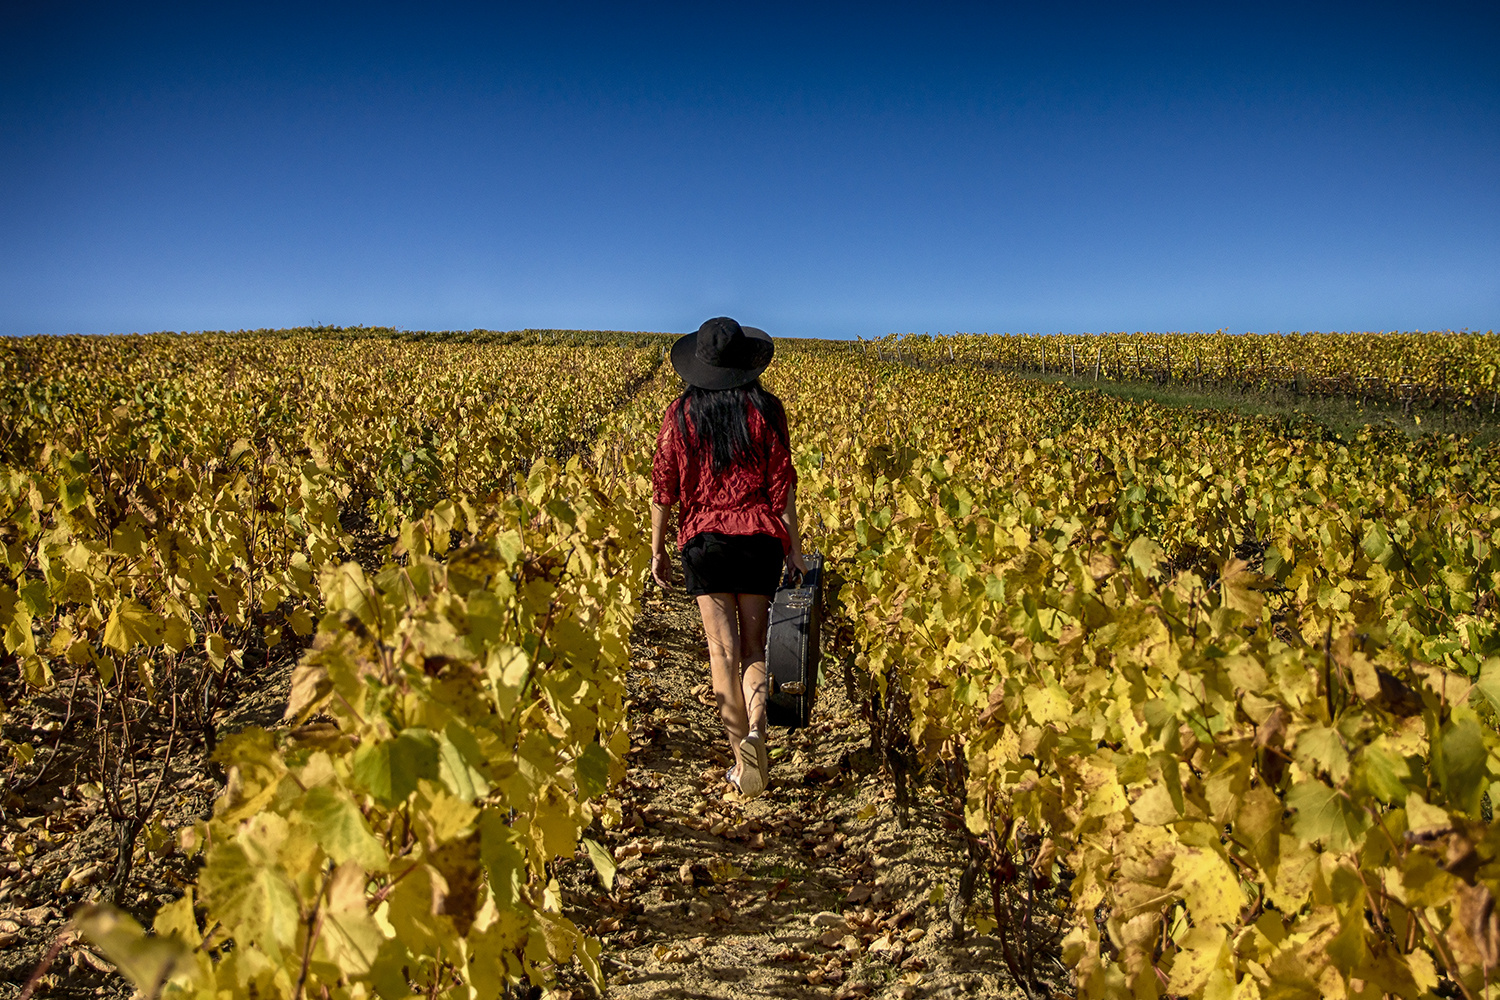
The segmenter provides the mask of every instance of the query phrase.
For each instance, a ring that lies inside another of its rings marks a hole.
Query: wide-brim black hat
[[[671,363],[683,381],[696,387],[713,390],[734,388],[748,384],[759,378],[771,361],[774,353],[774,345],[769,335],[760,329],[742,326],[730,317],[718,317],[704,322],[697,332],[681,336],[671,347]]]

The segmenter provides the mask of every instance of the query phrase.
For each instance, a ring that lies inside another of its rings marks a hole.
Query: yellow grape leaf
[[[104,645],[123,653],[138,645],[153,646],[161,640],[162,624],[161,618],[132,598],[124,598],[113,609],[106,624],[104,636]]]
[[[365,874],[360,865],[351,861],[338,866],[330,880],[323,912],[323,928],[318,944],[329,960],[346,975],[359,976],[369,972],[376,960],[385,938],[368,909]]]
[[[1408,831],[1415,835],[1430,835],[1445,832],[1452,828],[1452,821],[1448,812],[1442,808],[1428,804],[1419,793],[1412,792],[1406,797],[1405,808]]]
[[[193,897],[190,891],[171,903],[163,905],[158,911],[152,925],[157,937],[172,936],[189,947],[196,948],[202,943],[202,935],[193,908]]]
[[[1479,678],[1474,689],[1486,699],[1494,711],[1500,714],[1500,656],[1492,656],[1485,660],[1479,671]]]
[[[321,663],[306,657],[293,668],[287,704],[283,718],[288,721],[300,721],[322,704],[335,689],[327,671]]]
[[[1173,959],[1168,986],[1173,995],[1189,996],[1201,990],[1216,971],[1229,971],[1232,985],[1234,958],[1224,947],[1229,936],[1223,926],[1195,926],[1178,943],[1178,952]]]
[[[592,863],[606,891],[612,891],[614,878],[617,866],[609,851],[592,838],[585,838],[583,842]]]
[[[479,907],[481,881],[481,838],[472,834],[467,837],[445,842],[429,853],[429,863],[440,872],[447,889],[440,911],[449,918],[460,937],[468,935]]]
[[[146,997],[160,993],[161,987],[179,966],[187,967],[188,950],[176,936],[147,936],[143,928],[129,915],[109,906],[89,905],[75,916],[74,920],[80,932]]]
[[[1263,665],[1253,656],[1227,656],[1223,662],[1229,678],[1238,690],[1256,693],[1264,692],[1269,684]]]
[[[1340,917],[1340,929],[1327,946],[1326,953],[1336,967],[1347,975],[1356,975],[1367,966],[1370,956],[1367,940],[1368,935],[1364,905],[1346,907]]]
[[[31,615],[40,618],[45,618],[53,614],[54,608],[47,581],[38,579],[25,584],[19,587],[17,593]]]
[[[571,797],[555,785],[549,785],[537,802],[535,812],[532,818],[532,832],[538,851],[543,858],[572,854],[579,830]]]
[[[1392,750],[1387,744],[1387,737],[1382,736],[1360,750],[1358,771],[1369,793],[1382,802],[1393,803],[1403,802],[1409,792],[1406,782],[1413,780],[1410,766],[1405,756]]]
[[[508,718],[516,708],[521,688],[530,672],[530,662],[525,651],[515,646],[491,647],[485,664],[486,674],[491,684],[499,714]]]
[[[122,555],[133,558],[139,556],[146,541],[146,537],[138,515],[131,515],[124,524],[114,530],[110,546],[114,551]]]
[[[300,606],[290,611],[286,616],[289,624],[298,635],[305,637],[311,634],[314,628],[314,623],[310,614],[306,608]]]
[[[1137,822],[1155,826],[1163,826],[1179,820],[1181,816],[1167,788],[1160,783],[1147,788],[1129,808]]]
[[[1264,603],[1264,596],[1256,589],[1262,578],[1248,570],[1248,562],[1233,557],[1222,565],[1219,583],[1224,606],[1244,614],[1253,621],[1259,619]]]
[[[1125,560],[1131,566],[1143,577],[1154,580],[1161,574],[1158,565],[1164,555],[1161,546],[1146,535],[1140,535],[1127,548],[1124,554]]]
[[[450,794],[439,784],[427,783],[422,785],[415,803],[416,807],[414,817],[423,831],[425,840],[432,845],[466,837],[481,813],[473,804]]]
[[[262,863],[257,863],[237,841],[217,842],[209,849],[207,862],[199,877],[199,894],[209,912],[241,943],[257,945],[274,959],[293,945],[299,928],[299,910],[295,890],[288,877],[274,862],[264,864],[264,850],[256,852],[262,856]]]
[[[279,781],[286,771],[284,763],[277,752],[272,735],[259,727],[249,727],[224,739],[214,754],[214,758],[225,765],[228,772],[226,787],[215,804],[215,817],[233,823],[258,814],[274,795]]]
[[[191,625],[181,617],[174,614],[164,618],[162,640],[163,644],[178,652],[185,650],[193,642],[193,631]]]
[[[1374,663],[1362,653],[1350,651],[1345,659],[1345,665],[1351,675],[1356,693],[1362,700],[1373,701],[1379,697],[1380,693],[1379,675]]]
[[[1047,725],[1051,723],[1066,723],[1071,717],[1071,706],[1065,692],[1052,683],[1044,687],[1028,687],[1023,696],[1026,706],[1033,719],[1040,725]]]
[[[1179,848],[1173,863],[1172,886],[1181,893],[1196,926],[1205,927],[1235,923],[1244,904],[1244,898],[1238,879],[1229,863],[1214,850],[1184,846]]]
[[[452,924],[442,918],[441,911],[447,895],[448,886],[442,875],[432,865],[420,864],[398,883],[387,899],[386,915],[397,936],[409,949],[418,954],[434,954],[439,949],[447,950],[452,933]]]
[[[377,607],[371,600],[372,592],[368,579],[358,563],[352,562],[324,569],[321,584],[327,607],[330,612],[347,611],[352,614],[368,627],[374,628],[379,619]]]
[[[1244,793],[1234,820],[1234,827],[1237,839],[1251,850],[1260,867],[1264,870],[1270,870],[1279,856],[1279,848],[1284,807],[1274,792],[1263,785],[1257,785]]]
[[[88,501],[87,478],[75,478],[65,481],[60,492],[61,506],[65,512],[70,512]]]
[[[1318,871],[1319,855],[1310,848],[1304,845],[1294,836],[1282,834],[1279,839],[1278,857],[1274,871],[1274,876],[1265,886],[1267,898],[1282,912],[1288,913],[1297,911],[1306,902]]]
[[[1407,965],[1413,980],[1420,991],[1424,993],[1435,990],[1441,981],[1433,957],[1426,951],[1420,949],[1409,953],[1406,957]]]
[[[30,655],[21,660],[22,677],[31,688],[42,689],[50,687],[55,676],[46,661],[35,655]]]

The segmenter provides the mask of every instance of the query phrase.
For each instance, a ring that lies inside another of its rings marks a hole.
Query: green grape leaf
[[[1466,717],[1444,725],[1440,738],[1441,762],[1439,774],[1444,792],[1451,804],[1471,814],[1477,814],[1485,785],[1487,753],[1481,729],[1477,721]]]
[[[578,757],[575,765],[580,794],[583,799],[595,798],[608,788],[610,759],[607,751],[596,743],[589,743]]]
[[[303,797],[300,808],[303,818],[317,843],[338,866],[353,860],[365,871],[383,871],[387,863],[385,852],[380,843],[373,835],[353,799],[342,789],[328,785],[319,785],[308,790]]]
[[[480,860],[485,867],[492,893],[502,912],[515,909],[519,905],[526,878],[524,853],[516,830],[506,823],[503,815],[498,809],[486,808],[479,820],[481,843]]]
[[[60,502],[64,512],[71,512],[86,502],[88,498],[87,480],[81,477],[67,480],[63,485],[60,494]]]
[[[1404,756],[1388,748],[1380,739],[1363,748],[1360,753],[1358,772],[1370,794],[1382,802],[1399,803],[1404,801],[1409,791],[1407,783],[1415,779],[1408,762]]]
[[[1305,844],[1319,842],[1328,850],[1345,850],[1361,842],[1369,821],[1363,812],[1338,791],[1315,779],[1305,779],[1292,786],[1285,798],[1287,808],[1294,810],[1293,830],[1298,839]]]
[[[363,744],[354,754],[353,775],[357,784],[384,806],[392,807],[402,802],[416,789],[420,779],[436,780],[439,776],[440,758],[438,740],[426,729],[405,729],[393,739]]]
[[[45,580],[33,580],[18,588],[18,596],[34,617],[44,618],[52,614],[54,609],[50,594],[48,585]]]
[[[1500,656],[1492,656],[1485,660],[1480,670],[1476,690],[1481,693],[1488,702],[1493,710],[1500,714]]]
[[[455,719],[448,723],[439,741],[441,779],[453,794],[465,802],[470,802],[489,793],[489,785],[479,769],[484,760],[484,756],[472,731]]]
[[[1336,785],[1343,784],[1349,776],[1349,755],[1337,730],[1316,723],[1297,734],[1294,750],[1295,758],[1308,772],[1325,771]]]

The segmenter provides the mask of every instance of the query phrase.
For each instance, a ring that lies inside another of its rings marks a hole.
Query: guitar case
[[[822,556],[815,554],[804,557],[808,572],[798,581],[790,571],[785,575],[773,599],[770,609],[766,650],[769,691],[767,706],[767,723],[794,729],[808,725],[814,703],[820,663],[820,625],[822,613]]]

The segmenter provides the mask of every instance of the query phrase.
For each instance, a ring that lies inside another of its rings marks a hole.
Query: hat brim
[[[748,368],[723,367],[706,364],[696,356],[697,333],[686,334],[675,341],[670,352],[671,363],[680,377],[690,385],[711,390],[727,389],[746,385],[758,379],[771,362],[774,354],[774,343],[768,334],[757,328],[742,326],[745,336],[756,342],[757,349],[756,366]]]

